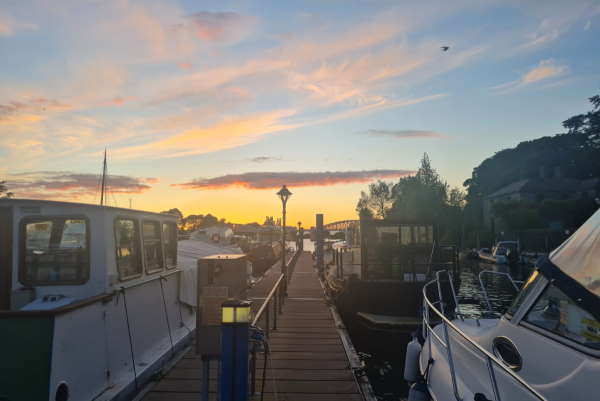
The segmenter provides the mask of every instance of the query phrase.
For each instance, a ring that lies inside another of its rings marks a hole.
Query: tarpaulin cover
[[[549,260],[564,273],[575,280],[589,291],[597,296],[600,296],[600,209],[568,239],[550,254]]]

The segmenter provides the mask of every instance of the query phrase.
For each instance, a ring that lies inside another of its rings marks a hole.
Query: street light
[[[285,234],[286,220],[286,205],[289,198],[292,194],[287,188],[284,184],[281,189],[277,193],[277,194],[281,200],[282,204],[282,258],[281,271],[284,275],[287,283],[287,279],[286,254]]]

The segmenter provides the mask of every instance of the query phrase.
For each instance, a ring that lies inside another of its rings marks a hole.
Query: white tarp
[[[196,306],[197,282],[197,260],[203,257],[220,254],[243,254],[242,250],[237,245],[229,245],[213,244],[197,240],[184,240],[178,242],[178,267],[183,269],[180,292],[180,301],[191,306]]]
[[[569,238],[555,250],[550,255],[550,260],[565,273],[576,280],[594,294],[600,296],[600,210],[593,215]]]

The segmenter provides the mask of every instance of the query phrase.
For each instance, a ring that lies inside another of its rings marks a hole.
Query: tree
[[[421,161],[421,165],[417,172],[414,176],[402,177],[392,190],[393,194],[393,203],[390,215],[404,220],[425,221],[432,221],[436,222],[442,214],[444,207],[447,203],[448,191],[448,186],[446,182],[442,180],[436,170],[432,168],[429,156],[425,153]]]
[[[361,196],[357,204],[356,209],[359,215],[363,214],[366,216],[375,216],[382,219],[386,217],[388,211],[392,203],[392,191],[391,189],[392,185],[380,180],[369,185],[369,193],[361,192]]]
[[[206,228],[218,225],[219,221],[218,218],[209,213],[210,214],[205,215],[200,224],[199,228]]]
[[[263,225],[266,226],[275,226],[275,221],[273,217],[274,216],[266,216]]]
[[[450,190],[448,197],[448,204],[451,206],[462,210],[464,207],[466,203],[466,196],[465,192],[461,189],[457,187],[455,187]]]
[[[8,189],[6,185],[6,181],[0,181],[0,198],[9,198],[13,196],[14,195],[13,193],[8,191]]]

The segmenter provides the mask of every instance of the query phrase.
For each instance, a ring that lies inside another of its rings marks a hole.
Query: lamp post
[[[281,200],[282,204],[282,255],[281,272],[284,274],[287,285],[287,280],[286,253],[285,235],[286,221],[286,205],[289,198],[292,194],[287,188],[284,184],[281,189],[277,193],[277,194]]]

